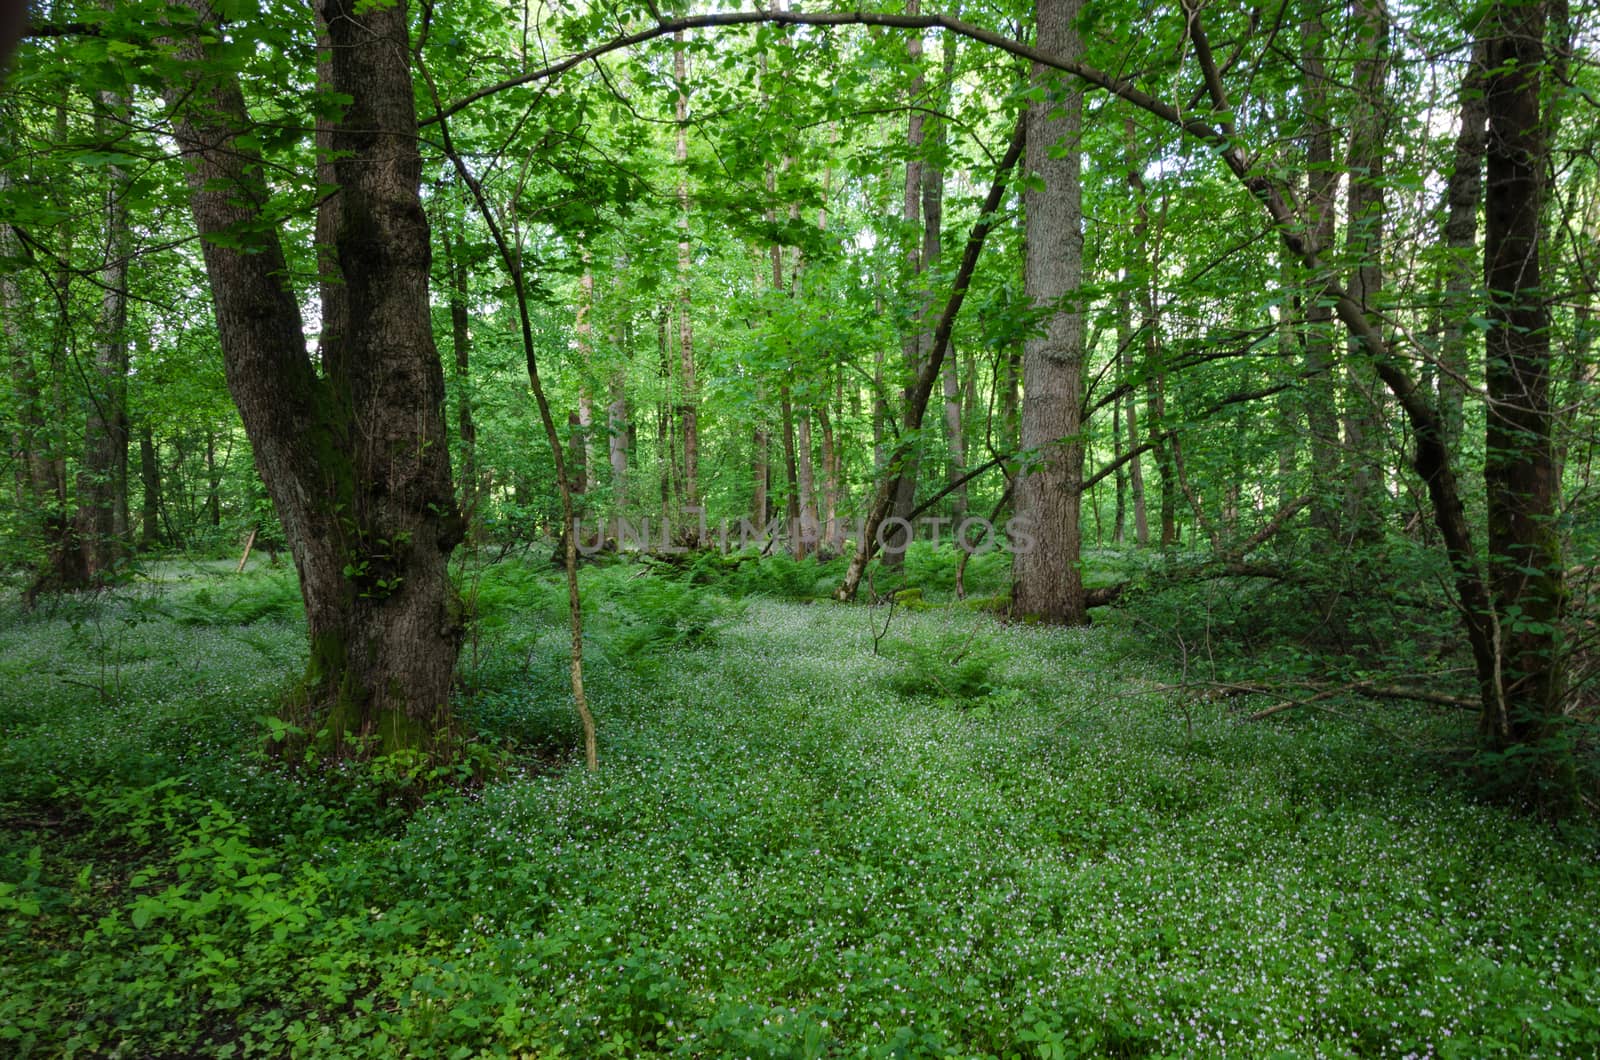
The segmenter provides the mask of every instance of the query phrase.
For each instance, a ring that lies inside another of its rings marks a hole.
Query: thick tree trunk
[[[317,10],[326,32],[322,87],[351,101],[327,134],[338,195],[326,202],[318,229],[331,234],[333,252],[321,260],[337,273],[339,295],[324,302],[321,377],[307,355],[303,329],[276,225],[263,222],[268,193],[261,163],[241,135],[251,127],[236,76],[213,58],[199,33],[177,42],[188,75],[168,93],[181,110],[174,134],[190,164],[190,201],[211,284],[227,379],[297,564],[312,650],[302,693],[291,706],[291,718],[341,752],[439,747],[451,731],[450,689],[461,633],[459,608],[445,565],[462,532],[449,467],[442,370],[428,319],[429,238],[419,195],[420,172],[405,2],[374,8],[347,0],[320,0]],[[208,34],[216,19],[205,0],[186,0]]]
[[[1083,234],[1081,229],[1080,146],[1082,99],[1080,87],[1035,64],[1031,79],[1046,96],[1028,106],[1026,166],[1039,181],[1024,191],[1027,252],[1024,286],[1030,303],[1045,313],[1042,333],[1028,337],[1024,348],[1021,444],[1029,460],[1017,478],[1015,519],[1024,521],[1034,539],[1032,548],[1018,547],[1013,562],[1013,610],[1020,617],[1077,626],[1087,621],[1080,566],[1080,494],[1083,460],[1083,316],[1076,302],[1082,275]],[[1077,60],[1082,50],[1076,24],[1082,0],[1039,0],[1035,7],[1036,45],[1047,54]]]
[[[689,507],[699,507],[699,453],[698,398],[691,312],[691,279],[690,200],[688,178],[686,129],[688,117],[687,77],[683,33],[675,34],[674,75],[679,87],[675,102],[676,136],[676,160],[679,170],[678,197],[679,201],[678,282],[678,313],[681,384],[679,407],[683,455],[683,477],[685,501]]]
[[[1487,28],[1486,106],[1488,114],[1485,254],[1485,282],[1489,292],[1486,362],[1487,415],[1485,479],[1488,514],[1489,576],[1501,653],[1501,685],[1487,701],[1482,730],[1491,747],[1536,745],[1550,737],[1561,715],[1564,692],[1559,628],[1564,592],[1551,435],[1550,382],[1550,321],[1541,284],[1540,256],[1549,144],[1541,107],[1546,11],[1544,4],[1501,1],[1490,12]],[[1544,791],[1545,798],[1571,797],[1571,791]]]

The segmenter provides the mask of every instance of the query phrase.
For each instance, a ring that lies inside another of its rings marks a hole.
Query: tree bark
[[[320,0],[317,11],[327,32],[321,86],[351,100],[327,134],[338,195],[327,201],[318,229],[331,234],[333,253],[321,260],[337,271],[341,293],[324,304],[321,377],[307,354],[300,314],[276,226],[263,218],[268,191],[261,161],[243,135],[252,127],[236,76],[204,40],[216,31],[216,17],[205,0],[187,0],[201,31],[176,42],[187,75],[168,94],[181,109],[174,136],[190,163],[189,198],[210,278],[226,377],[296,562],[306,607],[311,656],[302,691],[290,704],[289,717],[341,753],[442,748],[451,731],[450,687],[461,634],[460,609],[445,566],[462,532],[451,481],[443,406],[443,373],[432,337],[428,295],[429,239],[419,194],[420,166],[405,2],[374,8],[347,0]]]
[[[1565,597],[1558,527],[1549,395],[1551,356],[1550,318],[1541,286],[1541,246],[1550,132],[1541,113],[1546,5],[1500,0],[1488,14],[1485,96],[1488,123],[1484,261],[1489,300],[1486,348],[1487,429],[1484,473],[1488,511],[1489,580],[1497,622],[1503,682],[1485,714],[1482,728],[1490,746],[1502,749],[1549,740],[1560,718],[1564,691],[1558,627]],[[1545,790],[1545,798],[1571,797],[1572,791]],[[1562,786],[1571,784],[1569,775],[1554,779]]]
[[[1021,617],[1065,625],[1085,625],[1087,617],[1080,570],[1080,490],[1083,462],[1083,316],[1076,301],[1082,276],[1083,235],[1081,226],[1080,147],[1082,96],[1080,87],[1035,63],[1031,77],[1036,90],[1046,95],[1028,106],[1026,166],[1040,182],[1025,189],[1026,239],[1025,289],[1029,303],[1044,315],[1042,332],[1029,336],[1024,345],[1021,446],[1029,455],[1016,485],[1016,520],[1025,520],[1034,539],[1033,549],[1018,548],[1013,561],[1013,611]],[[1036,42],[1042,51],[1071,60],[1080,57],[1082,48],[1076,25],[1082,0],[1039,0],[1035,7]]]

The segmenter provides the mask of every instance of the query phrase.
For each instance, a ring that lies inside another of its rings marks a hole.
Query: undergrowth
[[[8,1055],[907,1057],[1226,1056],[1594,1056],[1600,1049],[1600,873],[1592,832],[1554,829],[1474,801],[1431,764],[1432,749],[1458,738],[1453,719],[1368,705],[1244,726],[1230,703],[1174,697],[1171,661],[1147,659],[1148,632],[1126,615],[1080,631],[1007,626],[962,608],[899,609],[882,635],[885,610],[808,601],[830,568],[807,562],[761,577],[738,564],[716,576],[622,564],[583,573],[594,636],[588,687],[602,727],[601,772],[582,770],[563,665],[567,648],[557,572],[530,564],[476,573],[480,658],[463,710],[484,744],[514,749],[503,779],[398,808],[367,771],[285,774],[261,756],[257,718],[303,657],[299,623],[280,617],[184,623],[184,600],[233,601],[238,582],[171,582],[0,623],[0,973],[0,1051]],[[1151,590],[1142,622],[1163,617]]]

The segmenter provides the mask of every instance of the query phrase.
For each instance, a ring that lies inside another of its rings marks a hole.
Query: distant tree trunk
[[[213,527],[220,527],[220,505],[221,477],[215,454],[215,434],[209,426],[205,434],[205,465],[207,490],[206,497],[206,509],[208,522]]]
[[[816,496],[811,424],[811,409],[802,406],[797,408],[795,415],[799,504],[798,527],[801,554],[809,554],[815,551],[820,541],[820,530]]]
[[[752,521],[758,530],[767,525],[769,514],[770,446],[768,431],[759,426],[754,429],[752,437],[752,470],[753,480],[751,509]],[[762,396],[758,394],[758,403]]]
[[[1276,485],[1277,503],[1280,510],[1289,506],[1300,494],[1295,481],[1295,473],[1299,447],[1298,413],[1293,382],[1298,373],[1298,303],[1293,276],[1294,262],[1287,253],[1280,253],[1280,282],[1278,291],[1277,328],[1279,365],[1275,374],[1285,388],[1277,397],[1275,409],[1279,439],[1277,451]]]
[[[661,397],[657,404],[657,453],[660,517],[664,526],[671,520],[674,480],[681,482],[682,476],[678,473],[677,450],[674,434],[674,406],[670,399],[672,371],[668,331],[672,310],[666,303],[657,308],[658,382],[661,388]]]
[[[91,584],[104,580],[118,562],[125,544],[117,534],[118,511],[126,505],[117,490],[126,486],[126,439],[127,291],[129,235],[126,197],[131,180],[120,166],[108,166],[102,213],[105,225],[104,263],[97,278],[101,294],[100,312],[96,327],[92,370],[85,376],[87,403],[82,461],[77,476],[77,538],[83,560],[73,568]],[[126,112],[126,102],[114,93],[100,94],[95,127],[101,136],[109,136],[107,116]],[[63,579],[63,587],[74,587]]]
[[[620,368],[610,379],[610,401],[607,407],[608,452],[611,473],[613,504],[618,511],[626,509],[628,502],[628,456],[630,425],[626,389],[626,375]]]
[[[572,490],[575,496],[586,493],[588,488],[586,430],[581,414],[577,412],[568,412],[568,444],[569,454],[567,460],[572,480]]]
[[[688,95],[683,32],[675,34],[674,75],[679,87],[675,102],[676,136],[676,161],[679,168],[679,182],[678,305],[679,343],[681,370],[680,413],[683,454],[683,479],[686,504],[691,507],[699,506],[699,471],[698,398],[691,313],[691,277],[690,200],[688,179],[686,130],[688,117]]]
[[[1487,63],[1487,43],[1480,39],[1473,48],[1471,62],[1464,76],[1460,93],[1460,124],[1445,194],[1447,212],[1444,227],[1446,258],[1444,285],[1443,328],[1438,369],[1438,388],[1447,447],[1456,452],[1462,437],[1468,373],[1482,334],[1475,321],[1476,287],[1482,277],[1478,253],[1478,214],[1483,198],[1483,171],[1486,142],[1487,104],[1484,88]]]
[[[1159,481],[1160,546],[1165,549],[1177,545],[1177,477],[1174,458],[1174,442],[1170,435],[1163,435],[1170,429],[1166,421],[1165,375],[1161,362],[1160,321],[1155,294],[1160,258],[1159,242],[1153,245],[1148,205],[1148,193],[1142,174],[1133,159],[1130,144],[1127,180],[1135,196],[1134,245],[1149,256],[1140,263],[1147,271],[1140,284],[1140,325],[1149,429],[1161,439],[1154,449]],[[1163,228],[1165,208],[1163,203]]]
[[[1020,430],[1020,388],[1022,368],[1021,346],[1009,346],[1000,352],[999,375],[999,390],[1000,452],[1014,452],[1019,448]]]
[[[479,493],[480,487],[476,456],[476,430],[473,413],[470,367],[470,320],[465,249],[453,238],[449,225],[441,232],[450,286],[449,297],[457,402],[457,428],[461,446],[460,507],[468,526],[468,538],[474,537],[474,529],[481,521]]]
[[[1040,180],[1024,190],[1027,232],[1025,285],[1029,303],[1046,313],[1042,332],[1025,339],[1021,443],[1030,456],[1016,483],[1016,520],[1024,520],[1034,539],[1032,548],[1017,547],[1013,562],[1013,610],[1020,616],[1071,626],[1088,622],[1080,568],[1080,494],[1083,460],[1083,316],[1076,302],[1082,276],[1081,188],[1079,179],[1082,96],[1080,87],[1035,64],[1031,80],[1046,96],[1029,104],[1027,115],[1026,169]],[[1036,44],[1044,53],[1076,60],[1083,51],[1076,26],[1082,0],[1038,0],[1035,7]]]
[[[157,448],[152,429],[148,422],[142,425],[140,432],[140,466],[142,493],[142,507],[141,530],[139,546],[142,551],[150,551],[159,547],[162,541],[160,522],[161,494],[161,479]]]
[[[822,540],[830,548],[837,549],[841,546],[838,513],[840,500],[841,466],[838,444],[833,428],[826,400],[817,406],[818,426],[820,430],[823,467],[823,518]]]
[[[428,289],[429,237],[419,192],[420,166],[406,3],[373,6],[346,0],[319,0],[316,9],[324,34],[318,81],[350,102],[327,132],[337,193],[323,201],[318,230],[333,234],[332,253],[322,259],[337,269],[339,284],[324,287],[321,377],[306,353],[304,332],[277,226],[261,210],[269,195],[261,161],[240,134],[251,127],[236,75],[210,53],[217,17],[207,0],[184,0],[198,18],[198,31],[177,41],[177,56],[187,69],[169,88],[169,103],[180,108],[174,139],[190,163],[189,198],[209,274],[228,383],[295,558],[306,608],[311,655],[302,691],[288,714],[306,732],[324,731],[337,751],[376,749],[440,748],[451,734],[450,689],[461,633],[459,608],[446,564],[462,533],[449,467],[442,367],[432,337]]]
[[[1310,525],[1333,534],[1339,531],[1339,516],[1335,501],[1340,473],[1340,438],[1334,372],[1333,309],[1315,286],[1331,280],[1332,276],[1315,276],[1307,300],[1305,315],[1305,350],[1308,398],[1305,402],[1312,460]],[[1306,237],[1314,253],[1327,254],[1332,248],[1337,213],[1335,200],[1339,176],[1333,165],[1333,138],[1328,98],[1328,80],[1324,61],[1327,33],[1320,11],[1308,15],[1302,25],[1302,72],[1306,114],[1309,230]]]
[[[790,389],[786,382],[779,387],[782,440],[783,445],[786,494],[785,532],[789,535],[792,553],[796,559],[803,559],[806,554],[805,545],[798,531],[801,512],[801,506],[796,445],[795,419]]]
[[[574,486],[574,492],[586,493],[599,479],[599,467],[594,422],[594,400],[586,382],[579,382],[578,410],[579,436],[583,455],[580,465],[584,473]],[[586,250],[584,254],[584,268],[579,281],[579,302],[576,308],[575,335],[579,359],[586,368],[592,364],[594,357],[593,332],[594,278]]]
[[[1549,399],[1551,355],[1550,321],[1541,284],[1540,254],[1550,145],[1540,107],[1545,58],[1546,5],[1500,1],[1491,9],[1486,22],[1487,182],[1485,192],[1485,280],[1489,295],[1486,353],[1487,424],[1484,474],[1488,509],[1489,578],[1502,656],[1503,683],[1488,703],[1482,728],[1490,746],[1499,749],[1539,744],[1553,736],[1562,716],[1564,690],[1559,626],[1565,595],[1551,437],[1552,415]],[[1571,799],[1571,755],[1562,755],[1563,775],[1546,779],[1545,799]]]

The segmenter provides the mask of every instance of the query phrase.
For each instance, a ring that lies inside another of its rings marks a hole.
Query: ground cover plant
[[[1438,757],[1467,736],[1460,713],[1357,703],[1243,724],[1238,701],[1176,696],[1127,616],[1077,630],[1007,624],[947,601],[890,610],[729,592],[638,562],[585,569],[586,604],[597,614],[590,692],[602,723],[602,771],[588,775],[578,763],[554,574],[520,562],[478,572],[485,631],[464,711],[485,768],[442,784],[405,760],[284,766],[261,754],[265,715],[304,648],[293,616],[237,605],[240,584],[271,598],[275,574],[168,568],[126,588],[25,613],[8,603],[0,629],[0,870],[0,1050],[10,1055],[591,1056],[1591,1056],[1600,1048],[1600,872],[1592,835],[1475,802]]]

